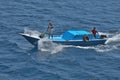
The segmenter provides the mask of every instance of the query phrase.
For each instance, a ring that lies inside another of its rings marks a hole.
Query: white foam
[[[115,42],[120,42],[120,34],[117,34],[113,36],[114,37],[108,38],[108,40],[104,43],[107,44]]]
[[[109,36],[113,34],[103,32],[99,32],[99,35],[104,35]]]
[[[107,52],[117,49],[117,46],[115,45],[103,45],[95,47],[95,50],[98,52]]]
[[[42,51],[46,51],[51,53],[52,54],[57,53],[62,51],[64,47],[64,45],[57,44],[52,42],[51,40],[44,38],[38,41],[38,49]]]
[[[117,47],[120,45],[99,45],[97,46],[87,46],[89,47],[78,46],[75,48],[86,49],[92,49],[98,52],[108,52],[119,48]]]

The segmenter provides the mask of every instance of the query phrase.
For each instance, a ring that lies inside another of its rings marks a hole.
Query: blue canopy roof
[[[66,31],[73,35],[82,35],[89,34],[91,33],[83,30],[68,30],[70,31]]]
[[[83,30],[69,30],[63,34],[62,38],[68,40],[78,39],[83,38],[83,35],[87,35],[91,33]],[[77,35],[77,39],[76,37]]]

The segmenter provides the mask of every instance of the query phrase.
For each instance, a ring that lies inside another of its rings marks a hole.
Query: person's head
[[[92,28],[95,30],[96,28],[97,27]]]

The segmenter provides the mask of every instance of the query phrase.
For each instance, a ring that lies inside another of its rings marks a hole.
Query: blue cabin
[[[62,39],[69,40],[78,40],[83,39],[84,36],[88,36],[90,40],[91,39],[95,39],[94,38],[93,34],[92,34],[89,32],[82,30],[76,30],[78,31],[74,30],[68,30],[67,32],[63,33],[62,38]],[[99,35],[96,35],[96,38],[100,38]]]

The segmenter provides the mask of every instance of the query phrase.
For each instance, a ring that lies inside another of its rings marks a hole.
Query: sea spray
[[[104,43],[106,44],[118,42],[120,42],[120,34],[117,34],[113,36],[114,37],[108,38],[108,40]]]
[[[41,39],[38,41],[38,49],[42,51],[46,51],[51,53],[52,54],[60,52],[63,50],[64,46],[59,44],[54,43],[50,40],[45,38]]]
[[[105,35],[109,37],[110,36],[114,34],[103,32],[99,32],[99,35]]]
[[[25,34],[29,34],[32,35],[37,36],[41,34],[39,31],[30,29],[31,28],[24,28],[24,32]]]

